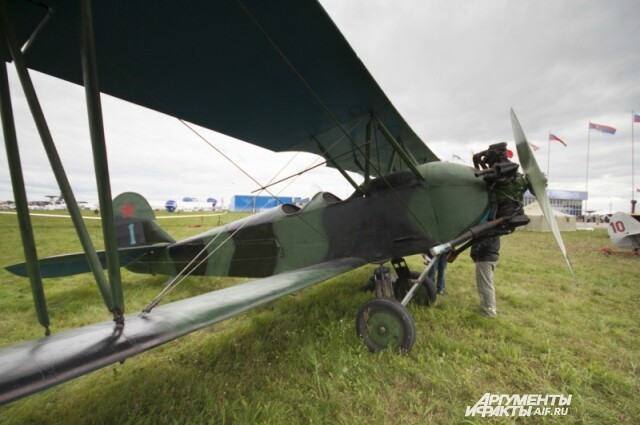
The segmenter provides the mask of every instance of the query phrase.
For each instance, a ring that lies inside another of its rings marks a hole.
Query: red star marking
[[[130,204],[126,201],[125,203],[120,209],[124,218],[134,216],[136,208],[135,206]]]

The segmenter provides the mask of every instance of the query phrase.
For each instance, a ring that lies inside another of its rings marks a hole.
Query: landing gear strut
[[[408,302],[412,300],[419,305],[429,307],[435,304],[437,296],[435,283],[431,279],[427,277],[427,273],[433,261],[427,262],[427,270],[422,273],[415,271],[411,271],[408,267],[404,259],[396,259],[391,262],[397,274],[397,278],[394,283],[394,294],[396,299],[406,306]],[[404,300],[414,286],[416,287],[411,297],[405,302]]]

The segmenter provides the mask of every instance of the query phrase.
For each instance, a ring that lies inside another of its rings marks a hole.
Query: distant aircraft
[[[62,194],[58,195],[47,195],[46,197],[50,200],[48,204],[44,206],[45,211],[46,210],[66,210],[66,204]]]
[[[30,203],[30,209],[35,210],[60,211],[67,210],[67,206],[62,194],[58,195],[46,195],[45,197],[50,199],[48,203],[38,201]],[[80,208],[84,210],[98,210],[98,204],[91,202],[81,201],[76,202]]]
[[[406,306],[413,298],[428,306],[436,300],[433,283],[426,278],[428,270],[410,271],[403,257],[429,251],[435,256],[450,252],[456,254],[489,236],[509,234],[529,220],[521,213],[521,196],[529,185],[536,196],[570,269],[569,261],[546,194],[546,183],[514,112],[510,111],[514,139],[525,178],[508,158],[506,143],[495,144],[474,156],[474,167],[440,161],[404,120],[318,2],[314,0],[255,0],[198,2],[189,6],[169,2],[124,1],[96,2],[57,2],[55,12],[40,2],[5,2],[0,10],[5,48],[0,50],[5,62],[13,61],[37,122],[45,121],[26,68],[85,85],[97,173],[105,251],[95,251],[46,127],[38,126],[84,252],[38,260],[33,239],[21,173],[11,173],[27,262],[7,268],[16,274],[29,276],[38,318],[48,334],[49,322],[41,277],[62,276],[91,271],[113,321],[107,321],[0,349],[0,405],[101,368],[369,263],[378,266],[375,283],[377,297],[363,304],[355,319],[357,332],[370,350],[411,350],[416,335],[414,321]],[[106,143],[101,136],[98,75],[100,91],[275,151],[301,150],[319,154],[353,186],[353,195],[343,200],[327,192],[318,193],[303,209],[288,203],[178,242],[154,222],[154,212],[142,196],[128,192],[112,200],[107,170]],[[124,298],[120,277],[120,265],[138,273],[185,275],[247,276],[257,280],[161,306],[155,299],[143,313],[124,315]],[[3,127],[11,170],[21,168],[12,116],[2,113]],[[5,63],[0,65],[3,102],[9,98]],[[361,173],[364,183],[356,184],[347,172]],[[397,277],[384,272],[383,264],[391,262]],[[180,55],[176,60],[166,60],[172,52]]]
[[[611,216],[608,229],[609,236],[613,245],[619,248],[631,250],[636,254],[640,254],[640,215],[632,215],[622,212],[616,212]]]

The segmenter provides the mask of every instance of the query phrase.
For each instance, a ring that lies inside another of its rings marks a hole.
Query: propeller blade
[[[534,156],[526,137],[513,109],[510,110],[513,133],[521,166],[539,204],[554,237],[564,257],[568,267],[574,279],[575,277],[570,261],[559,230],[548,198],[546,189],[547,185],[547,179],[541,171]]]

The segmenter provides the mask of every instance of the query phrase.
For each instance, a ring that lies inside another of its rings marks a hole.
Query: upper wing
[[[371,133],[369,152],[366,143],[367,124],[371,115],[380,121],[416,163],[438,160],[407,124],[380,88],[317,0],[281,0],[274,2],[259,0],[224,0],[192,2],[115,0],[107,2],[93,2],[95,37],[101,91],[114,96],[200,125],[275,151],[302,150],[320,154],[325,150],[346,170],[364,173],[367,153],[375,153],[374,167],[367,169],[370,176],[377,176],[394,170],[394,150],[377,130]],[[78,12],[76,3],[42,0],[55,5],[55,16],[44,28],[25,55],[28,67],[82,85],[81,63],[78,52]],[[29,1],[10,2],[9,14],[20,43],[26,41],[47,11]]]
[[[272,301],[361,266],[366,262],[352,257],[324,263],[250,282],[158,307],[147,315],[133,314],[126,317],[126,326],[119,328],[111,321],[76,329],[9,347],[0,350],[0,405],[77,377],[160,345],[184,335]]]

